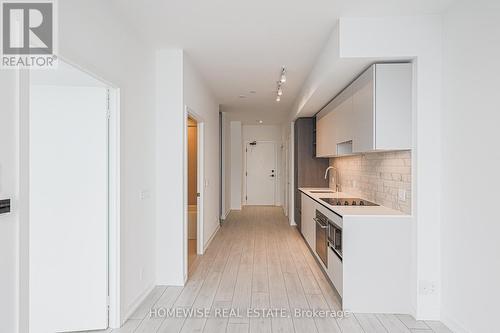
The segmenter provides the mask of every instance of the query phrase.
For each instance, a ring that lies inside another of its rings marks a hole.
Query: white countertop
[[[395,216],[410,216],[399,211],[383,206],[332,206],[319,198],[359,198],[370,201],[362,197],[344,192],[322,193],[313,193],[310,191],[334,191],[329,188],[299,188],[299,190],[310,197],[314,200],[336,213],[342,216],[388,216],[386,217]]]

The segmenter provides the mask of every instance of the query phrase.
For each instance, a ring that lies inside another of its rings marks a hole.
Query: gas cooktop
[[[331,205],[336,206],[380,206],[376,204],[359,198],[321,198],[319,199]]]

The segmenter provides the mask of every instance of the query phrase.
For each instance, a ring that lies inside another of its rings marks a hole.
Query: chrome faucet
[[[338,172],[337,168],[333,167],[334,166],[330,166],[326,169],[324,177],[326,180],[328,176],[328,172],[331,170],[335,171],[334,172],[333,178],[334,182],[334,188],[336,192],[339,192],[340,190],[340,184],[338,181]]]
[[[332,170],[336,170],[333,166],[329,166],[326,170],[325,172],[324,179],[327,179],[328,174],[329,170],[334,169]]]

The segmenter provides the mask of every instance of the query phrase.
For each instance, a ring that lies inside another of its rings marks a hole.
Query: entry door
[[[30,333],[81,331],[104,329],[108,327],[107,308],[107,239],[108,217],[108,145],[107,90],[103,87],[31,85],[30,91],[30,264],[29,273],[30,313]]]
[[[275,198],[277,173],[276,166],[276,148],[274,142],[255,142],[246,144],[246,205],[275,205]]]

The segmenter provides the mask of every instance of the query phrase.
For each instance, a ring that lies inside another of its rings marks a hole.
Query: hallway
[[[296,229],[289,226],[281,208],[275,207],[244,207],[242,211],[232,211],[203,256],[199,256],[191,268],[189,279],[185,287],[173,287],[157,286],[122,328],[113,330],[114,333],[135,332],[318,332],[367,332],[451,332],[438,322],[418,322],[409,316],[357,314],[349,314],[343,319],[336,319],[331,316],[318,316],[312,318],[309,313],[302,316],[294,316],[295,309],[309,310],[316,309],[339,311],[340,307],[339,298],[324,276]],[[150,317],[150,309],[166,309],[177,308],[210,309],[220,311],[224,309],[238,309],[241,316],[231,313],[224,315],[205,317],[167,316],[159,310],[157,317]],[[265,318],[248,318],[245,311],[249,309],[285,309],[290,316],[269,316]]]

